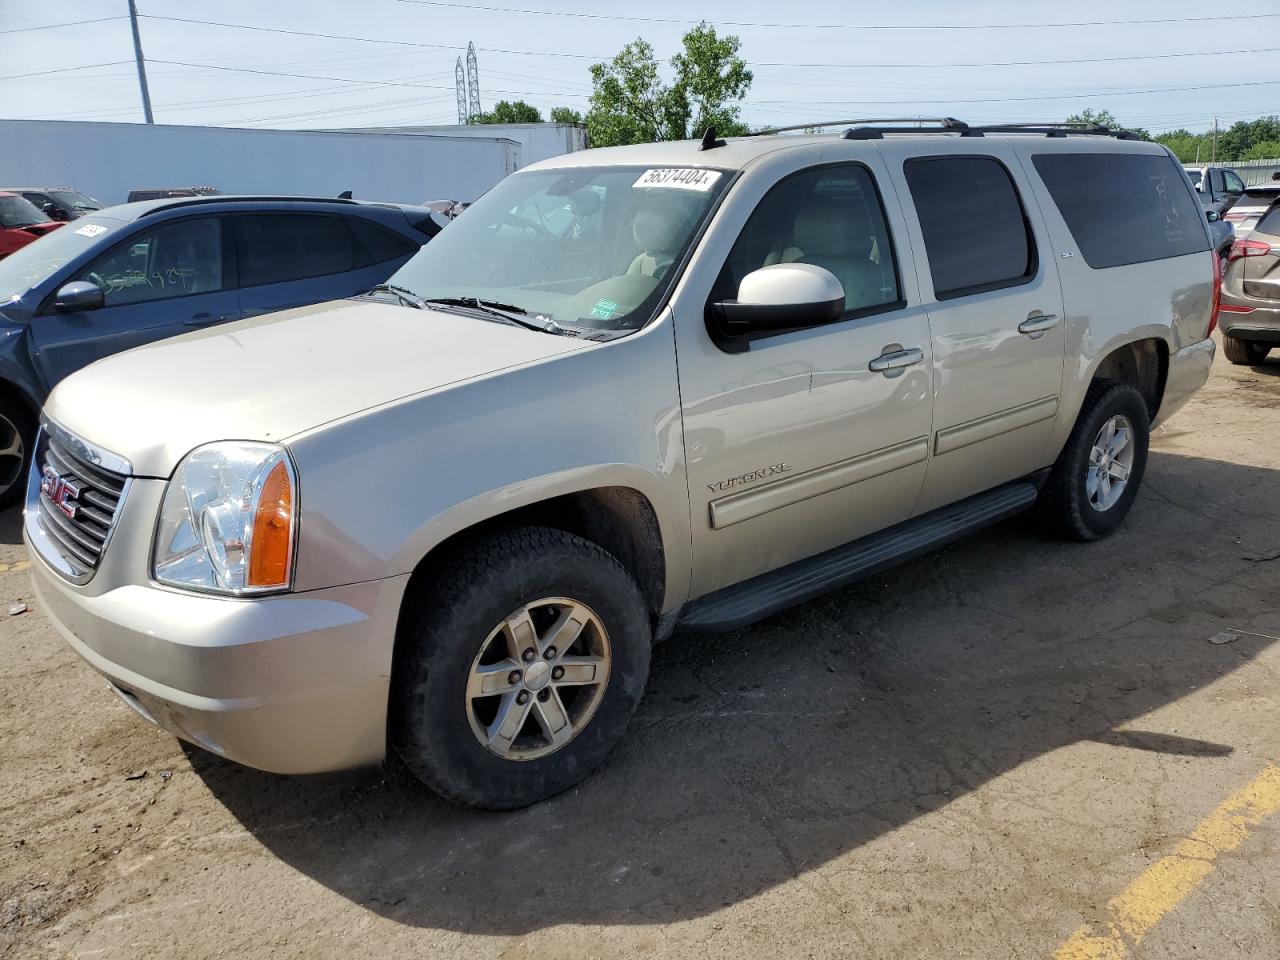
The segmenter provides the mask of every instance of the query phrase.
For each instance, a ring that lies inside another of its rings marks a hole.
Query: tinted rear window
[[[1180,256],[1209,249],[1203,209],[1188,189],[1178,166],[1167,156],[1113,153],[1055,154],[1035,154],[1032,160],[1089,267],[1098,269]]]
[[[1034,245],[1017,190],[1005,167],[992,157],[944,157],[913,159],[903,165],[922,229],[936,298],[945,299],[1020,284],[1034,276],[1036,265]]]
[[[349,218],[347,222],[355,236],[357,247],[357,262],[360,267],[384,262],[411,255],[417,252],[420,246],[379,225],[360,218]]]
[[[1276,236],[1280,236],[1280,204],[1271,207],[1271,208],[1254,228],[1254,232]]]
[[[359,266],[353,237],[344,218],[335,215],[282,214],[241,215],[243,247],[241,255],[241,285],[247,287],[288,281],[351,271]]]

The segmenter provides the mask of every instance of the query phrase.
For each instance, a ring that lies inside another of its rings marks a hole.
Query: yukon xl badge
[[[713,493],[727,491],[763,479],[779,476],[791,471],[791,465],[786,463],[780,463],[715,482],[707,484],[708,490]]]
[[[42,492],[59,511],[69,519],[73,519],[76,515],[78,508],[76,501],[80,494],[81,490],[75,483],[57,474],[53,467],[46,465],[42,471],[41,483],[40,487]]]

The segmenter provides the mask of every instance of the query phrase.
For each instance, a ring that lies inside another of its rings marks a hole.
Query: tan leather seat
[[[627,274],[661,278],[670,267],[681,239],[681,234],[679,218],[674,212],[646,208],[638,211],[633,221],[633,237],[642,252],[636,256],[628,267]]]
[[[885,284],[881,265],[871,259],[875,244],[873,228],[863,212],[855,207],[825,202],[811,201],[796,213],[792,235],[792,244],[771,255],[765,263],[806,263],[827,269],[840,281],[845,291],[846,309],[851,310],[884,302],[885,298],[882,288]]]

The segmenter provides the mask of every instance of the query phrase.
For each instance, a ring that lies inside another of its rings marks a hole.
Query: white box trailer
[[[430,136],[501,137],[516,141],[521,145],[517,164],[521,167],[555,156],[586,149],[586,128],[583,123],[540,123],[453,125],[344,128],[341,132],[411,134]]]
[[[444,198],[471,202],[521,164],[521,143],[507,137],[404,134],[391,131],[365,132],[255,129],[126,123],[0,119],[0,186],[68,185],[109,204],[122,203],[133,188],[211,186],[227,194],[281,194],[335,197],[349,189],[357,199],[412,203]]]

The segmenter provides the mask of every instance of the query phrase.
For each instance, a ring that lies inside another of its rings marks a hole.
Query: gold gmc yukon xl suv
[[[139,714],[190,742],[246,765],[291,774],[376,764],[391,750],[442,796],[481,808],[513,808],[547,797],[587,776],[619,741],[644,691],[652,644],[676,631],[735,628],[1033,506],[1065,536],[1090,541],[1115,531],[1139,492],[1152,426],[1170,417],[1209,376],[1217,270],[1204,213],[1182,168],[1165,148],[1094,128],[970,127],[948,118],[931,127],[858,126],[830,135],[765,135],[584,151],[533,165],[500,182],[379,288],[363,296],[232,323],[110,357],[63,380],[46,403],[24,524],[40,603],[65,638]]]

